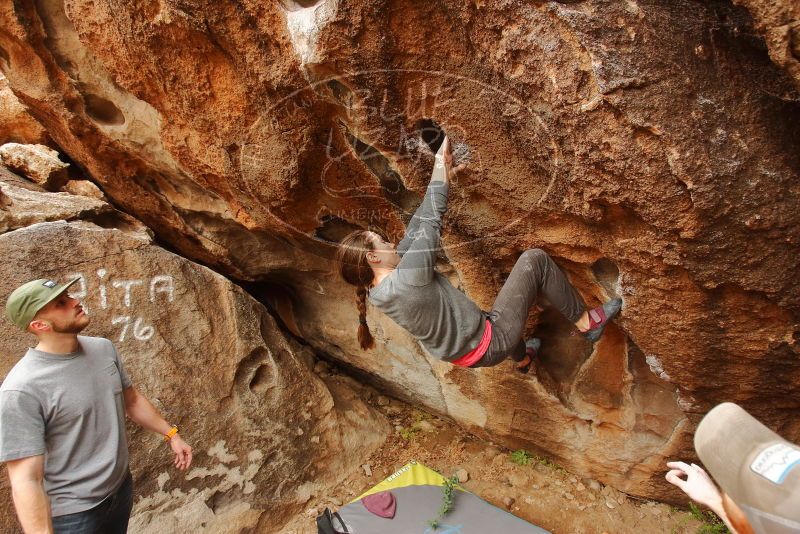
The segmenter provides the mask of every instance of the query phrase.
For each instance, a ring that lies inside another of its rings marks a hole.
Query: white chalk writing
[[[132,287],[142,285],[143,282],[140,280],[119,280],[112,282],[113,287],[118,288],[124,288],[124,305],[127,307],[131,307]]]
[[[174,286],[172,277],[168,275],[157,275],[150,281],[150,302],[155,302],[157,293],[166,293],[169,302],[173,302],[174,298]]]
[[[79,278],[79,281],[69,290],[72,296],[82,301],[83,309],[91,316],[91,309],[96,307],[101,310],[124,308],[123,314],[111,316],[111,325],[121,327],[117,340],[121,343],[127,340],[148,341],[155,335],[156,329],[146,318],[136,314],[135,310],[138,303],[164,304],[175,302],[175,286],[173,276],[164,274],[158,274],[149,279],[137,279],[117,278],[110,276],[107,269],[101,267],[95,271],[96,278],[79,272],[71,274],[70,278]],[[136,289],[142,286],[142,290]]]
[[[141,341],[149,340],[153,335],[155,331],[152,326],[142,326],[142,318],[134,318],[132,331],[135,339]],[[112,325],[123,324],[122,330],[118,339],[119,342],[124,342],[129,328],[132,322],[132,318],[129,316],[119,316],[112,319]]]

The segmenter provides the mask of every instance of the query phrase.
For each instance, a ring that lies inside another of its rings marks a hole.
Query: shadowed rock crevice
[[[116,229],[128,233],[140,232],[147,231],[139,221],[124,213],[114,210],[93,214],[81,213],[81,219],[89,221],[102,228],[109,229]]]
[[[333,244],[338,244],[345,236],[354,231],[362,228],[334,215],[323,215],[320,220],[321,225],[315,229],[314,234],[317,237]]]
[[[393,204],[407,212],[412,211],[419,202],[419,196],[407,189],[399,173],[393,167],[389,159],[378,150],[352,134],[345,124],[340,122],[346,138],[354,151],[356,156],[379,181],[382,194]]]
[[[420,119],[415,125],[415,129],[424,143],[428,146],[432,153],[436,154],[444,141],[445,133],[435,120],[427,118],[425,119]]]
[[[125,123],[125,117],[121,110],[111,101],[105,98],[89,93],[83,94],[87,115],[100,124],[109,125],[120,125]]]
[[[258,386],[263,389],[269,386],[267,370],[261,370],[266,365],[272,365],[272,355],[264,349],[260,347],[255,349],[238,364],[234,377],[234,382],[236,389],[240,396],[244,394],[248,391],[256,393],[254,386]]]
[[[5,69],[9,69],[11,66],[11,59],[6,49],[0,46],[0,65]]]
[[[241,286],[254,298],[265,306],[284,333],[293,337],[299,342],[306,343],[302,336],[301,331],[297,323],[295,309],[298,298],[297,292],[293,286],[292,275],[283,276],[277,272],[267,278],[256,282],[240,282]]]
[[[604,289],[609,298],[621,297],[620,286],[620,273],[616,264],[611,260],[607,258],[600,258],[591,265],[591,271],[599,285]]]
[[[569,389],[570,384],[583,364],[592,353],[592,344],[580,336],[571,334],[576,331],[575,326],[562,316],[559,311],[543,303],[544,311],[539,314],[537,326],[531,337],[539,337],[542,341],[542,347],[540,357],[537,362],[538,378],[550,393],[564,400]]]
[[[205,504],[210,510],[216,514],[217,511],[224,508],[231,503],[235,503],[241,500],[240,491],[229,490],[224,492],[220,491],[214,492],[210,497],[206,499]]]
[[[353,102],[352,103],[353,95],[352,90],[346,85],[337,79],[332,79],[327,82],[327,85],[336,101],[343,105],[347,110],[351,109]]]

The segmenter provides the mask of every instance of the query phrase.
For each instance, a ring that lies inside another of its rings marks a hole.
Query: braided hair
[[[374,348],[374,339],[368,327],[366,315],[367,289],[373,279],[373,272],[367,260],[366,254],[370,251],[374,250],[370,234],[367,230],[358,230],[347,235],[340,243],[336,255],[340,274],[344,281],[356,287],[356,303],[359,314],[359,323],[357,335],[360,346],[364,350]]]

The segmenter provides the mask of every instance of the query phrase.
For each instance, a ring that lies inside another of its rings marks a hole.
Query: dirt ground
[[[332,494],[314,497],[307,503],[305,511],[283,527],[280,534],[316,534],[315,518],[326,507],[336,510],[379,482],[411,460],[415,460],[448,476],[465,471],[468,478],[461,486],[483,499],[555,534],[660,534],[695,534],[702,525],[688,512],[674,509],[668,505],[629,496],[596,481],[575,475],[542,458],[530,457],[527,465],[520,465],[512,461],[511,451],[465,433],[453,423],[428,414],[399,401],[382,396],[370,388],[359,385],[342,375],[333,376],[323,371],[322,376],[327,380],[346,380],[362,390],[362,396],[388,417],[396,429],[380,449],[370,457],[364,466],[349,474]]]

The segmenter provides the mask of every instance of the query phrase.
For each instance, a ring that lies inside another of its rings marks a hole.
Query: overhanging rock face
[[[726,2],[477,2],[352,1],[286,2],[265,5],[261,2],[179,3],[164,1],[127,6],[105,1],[19,2],[0,11],[0,57],[11,88],[62,149],[96,179],[115,204],[140,219],[180,253],[238,278],[288,287],[299,332],[314,345],[398,395],[455,418],[469,429],[511,446],[542,451],[574,470],[636,494],[668,498],[670,490],[661,477],[666,458],[691,454],[691,434],[701,414],[718,401],[735,400],[791,439],[800,439],[800,396],[798,246],[800,242],[800,106],[789,68],[774,65],[746,10]],[[431,360],[396,325],[369,312],[380,346],[368,354],[356,348],[354,292],[330,275],[331,243],[351,228],[371,226],[397,238],[425,187],[432,160],[416,140],[435,121],[468,147],[473,160],[451,189],[442,260],[452,280],[487,310],[520,251],[539,246],[556,258],[591,305],[615,294],[626,300],[621,319],[595,347],[568,336],[568,325],[549,309],[532,317],[530,329],[546,341],[538,379],[513,376],[507,368],[460,370]]]

